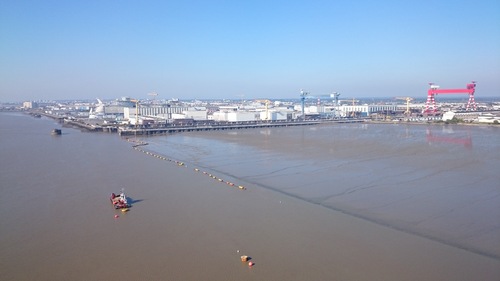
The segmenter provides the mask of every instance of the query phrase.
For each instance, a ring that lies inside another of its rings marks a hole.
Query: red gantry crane
[[[435,95],[440,94],[460,94],[465,93],[469,95],[469,99],[466,108],[467,111],[472,110],[477,110],[477,105],[475,101],[474,97],[476,82],[472,81],[471,83],[467,84],[465,89],[438,89],[441,88],[433,83],[429,83],[430,87],[428,94],[426,103],[426,107],[423,113],[436,113],[437,109],[435,101]]]

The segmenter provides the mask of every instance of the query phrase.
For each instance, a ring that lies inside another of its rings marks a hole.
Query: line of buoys
[[[155,154],[151,152],[141,149],[134,145],[134,149],[159,159],[168,161],[173,162],[179,166],[183,167],[187,167],[188,166],[184,163],[180,161],[167,158],[163,156]],[[226,183],[228,185],[232,187],[236,186],[233,182],[225,181],[221,178],[219,178],[212,174],[205,171],[201,172],[205,175],[207,175],[213,179],[214,179],[222,183]],[[246,188],[245,187],[241,185],[237,185],[238,190],[246,190]],[[195,168],[194,171],[196,172],[200,172],[199,168]],[[144,145],[147,144],[146,142]]]
[[[232,182],[226,181],[224,179],[216,177],[217,176],[213,175],[212,174],[205,171],[202,172],[202,173],[207,176],[218,181],[218,182],[225,183],[228,185],[232,187],[236,185]],[[242,185],[238,185],[238,189],[242,190],[246,190],[247,189],[243,186]],[[194,171],[199,172],[201,171],[197,168],[195,168]]]
[[[147,155],[149,155],[159,159],[168,161],[173,162],[174,162],[179,166],[181,166],[186,167],[185,163],[175,160],[167,158],[161,155],[158,155],[148,151],[146,151],[142,149],[135,147],[134,148],[134,149],[144,153]]]

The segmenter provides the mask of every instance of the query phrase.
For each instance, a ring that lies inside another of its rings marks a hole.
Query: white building
[[[342,117],[345,117],[354,115],[359,116],[369,116],[373,113],[379,113],[383,112],[394,111],[394,112],[398,110],[398,105],[366,105],[368,104],[362,105],[344,105],[346,104],[339,106],[339,110],[340,112]]]
[[[208,112],[206,108],[201,109],[192,108],[192,109],[181,112],[185,115],[185,118],[190,119],[192,119],[198,121],[203,121],[208,119]]]
[[[491,113],[486,113],[478,116],[478,122],[481,123],[489,123],[493,124],[494,123],[500,123],[500,115],[495,115]]]
[[[229,111],[223,110],[225,111],[220,111],[214,112],[213,116],[213,120],[217,121],[236,122],[243,122],[254,121],[259,120],[260,116],[259,113],[255,112],[245,111]]]
[[[268,110],[267,112],[265,111],[261,111],[259,117],[260,120],[277,121],[283,121],[288,119],[288,115],[286,111]]]
[[[38,108],[38,104],[35,102],[29,101],[25,101],[27,102],[23,102],[23,108],[25,109],[29,109]]]
[[[448,112],[443,113],[442,120],[444,121],[448,121],[453,119],[455,115],[455,112],[450,111],[446,111]]]
[[[477,121],[480,115],[480,113],[478,112],[458,112],[448,111],[444,113],[443,112],[442,120],[445,121],[452,120],[455,116],[455,118],[460,119],[464,121],[472,122]]]
[[[163,116],[167,119],[172,119],[172,114],[176,113],[181,114],[185,111],[189,111],[189,108],[184,106],[154,106],[152,107],[139,105],[139,107],[137,110],[139,116],[147,116],[152,117]],[[124,119],[128,119],[135,118],[136,110],[135,106],[134,108],[124,107]]]

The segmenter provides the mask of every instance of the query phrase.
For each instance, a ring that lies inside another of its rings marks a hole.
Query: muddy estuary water
[[[444,243],[500,259],[500,128],[461,126],[434,126],[378,124],[350,124],[346,125],[322,125],[311,127],[274,128],[255,131],[246,130],[179,135],[148,139],[150,149],[225,174],[316,204],[403,231],[420,235]]]
[[[20,113],[0,113],[0,280],[110,280],[123,277],[132,280],[500,280],[500,137],[500,127],[403,125],[399,124],[338,124],[283,128],[189,133],[133,139],[149,143],[134,149],[132,142],[113,134],[84,133],[72,128],[62,128],[62,136],[50,136],[51,129],[62,127],[51,119],[37,119]],[[133,206],[127,214],[116,211],[110,206],[108,195],[124,187]],[[251,267],[240,261],[240,255],[249,255],[255,264]]]

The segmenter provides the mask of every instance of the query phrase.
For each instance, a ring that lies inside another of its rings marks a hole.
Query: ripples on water
[[[150,145],[146,148],[170,157],[267,188],[388,226],[434,239],[451,245],[500,258],[500,219],[500,178],[498,171],[500,160],[499,142],[500,128],[464,126],[431,126],[392,124],[350,124],[346,125],[322,125],[307,127],[297,127],[179,134],[147,138]]]

